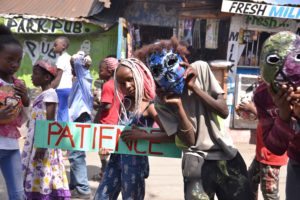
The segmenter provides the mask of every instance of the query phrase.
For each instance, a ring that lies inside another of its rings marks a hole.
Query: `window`
[[[241,29],[239,35],[239,43],[244,45],[243,52],[239,60],[238,65],[243,66],[259,66],[259,61],[261,49],[264,42],[270,35],[270,33],[250,30],[245,30]]]

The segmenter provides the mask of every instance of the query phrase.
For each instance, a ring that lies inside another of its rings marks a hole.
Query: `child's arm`
[[[175,136],[168,136],[164,130],[163,131],[163,127],[158,117],[158,115],[155,109],[154,104],[152,104],[148,107],[147,111],[148,115],[152,117],[159,126],[162,132],[161,132],[154,134],[150,134],[146,131],[134,126],[133,125],[132,130],[129,130],[123,131],[121,136],[122,138],[125,142],[135,140],[142,139],[147,140],[153,142],[160,142],[165,143],[174,142],[175,140]]]
[[[102,112],[102,114],[109,111],[109,109],[111,109],[113,101],[114,101],[114,87],[110,85],[104,83],[103,86],[103,88],[101,94],[100,106],[99,107],[96,115],[94,119],[94,123],[99,123],[100,117],[104,117],[105,116],[100,116]]]
[[[186,66],[188,68],[187,69],[184,76],[186,81],[187,87],[197,95],[203,103],[207,106],[214,112],[221,117],[225,119],[228,115],[229,113],[228,108],[224,99],[224,95],[223,94],[219,94],[215,97],[213,97],[206,92],[199,88],[195,83],[196,78],[199,76],[194,68],[193,68],[187,63],[181,63],[181,64]],[[210,75],[213,76],[213,74]]]
[[[4,105],[2,109],[0,109],[0,120],[5,120],[3,119],[11,118],[14,114],[14,109],[13,105],[9,104],[10,105],[5,106]]]
[[[30,100],[28,96],[28,92],[26,86],[22,84],[18,84],[14,86],[15,92],[16,90],[16,95],[20,96],[22,101],[22,104],[25,106],[23,107],[28,107],[30,103]]]
[[[180,140],[186,145],[188,146],[192,146],[195,144],[196,140],[196,134],[194,128],[191,123],[184,109],[181,98],[180,96],[175,96],[171,94],[169,96],[168,94],[163,97],[163,101],[167,104],[172,104],[176,106],[179,119],[179,123],[176,135],[177,135]]]
[[[269,92],[272,98],[274,103],[279,110],[279,115],[275,118],[269,115],[264,105],[259,105],[259,97],[254,96],[254,101],[256,105],[259,119],[262,129],[263,139],[264,143],[269,150],[276,155],[280,155],[284,154],[288,147],[290,141],[293,137],[295,133],[289,126],[290,122],[291,111],[289,102],[287,100],[287,93],[283,90],[280,89],[275,95],[269,88]]]
[[[51,83],[51,87],[55,89],[57,88],[61,80],[62,74],[63,74],[63,70],[59,68],[57,68],[57,74],[55,78]]]
[[[257,115],[257,111],[255,105],[253,101],[249,102],[241,102],[238,106],[238,108],[243,110],[246,111],[247,111],[254,114],[256,117]]]
[[[46,102],[46,119],[49,120],[55,120],[55,112],[57,104],[58,103],[50,102]]]
[[[99,123],[100,117],[101,117],[101,113],[108,112],[111,107],[111,104],[109,103],[102,103],[104,102],[100,103],[100,105],[98,109],[94,119],[94,123]]]

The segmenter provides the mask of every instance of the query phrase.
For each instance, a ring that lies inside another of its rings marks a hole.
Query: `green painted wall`
[[[118,26],[116,25],[108,31],[100,33],[81,34],[75,35],[66,35],[70,40],[70,46],[67,52],[71,55],[75,53],[81,49],[88,49],[93,62],[91,69],[94,79],[98,79],[98,67],[99,63],[102,59],[108,55],[117,55]],[[52,50],[54,39],[60,35],[42,34],[17,34],[16,32],[15,37],[20,41],[23,46],[24,52],[23,58],[20,69],[17,74],[17,76],[25,81],[27,86],[32,88],[31,77],[33,63],[38,59],[44,58],[49,59],[54,63],[57,57]]]
[[[70,45],[67,51],[71,55],[80,50],[84,50],[89,53],[92,59],[93,63],[91,70],[94,79],[98,79],[98,65],[101,60],[108,55],[117,55],[118,31],[118,25],[116,25],[109,30],[105,32],[103,28],[89,23],[78,21],[72,21],[53,19],[42,18],[16,17],[10,16],[12,17],[0,17],[0,24],[5,24],[14,34],[16,38],[20,41],[23,46],[23,59],[19,70],[16,75],[25,81],[27,86],[31,88],[33,87],[31,82],[32,66],[39,59],[46,59],[50,60],[54,63],[56,62],[57,56],[53,51],[53,45],[55,38],[61,35],[68,37],[70,41]]]

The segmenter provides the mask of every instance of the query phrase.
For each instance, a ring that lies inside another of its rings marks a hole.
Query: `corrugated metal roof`
[[[95,14],[101,12],[103,8],[103,4],[98,0],[0,0],[0,14],[2,15],[4,14],[23,15],[23,14],[28,15],[45,16],[58,18],[63,19],[77,18],[90,16]]]

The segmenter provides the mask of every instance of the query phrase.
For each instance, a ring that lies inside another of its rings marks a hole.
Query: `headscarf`
[[[109,57],[107,58],[106,58],[103,60],[106,66],[107,66],[107,70],[110,72],[112,72],[117,68],[119,63],[118,61],[119,60],[113,57]]]
[[[38,60],[34,65],[34,66],[38,66],[44,69],[53,76],[55,77],[57,73],[57,71],[56,67],[52,65],[49,61],[45,60]]]

